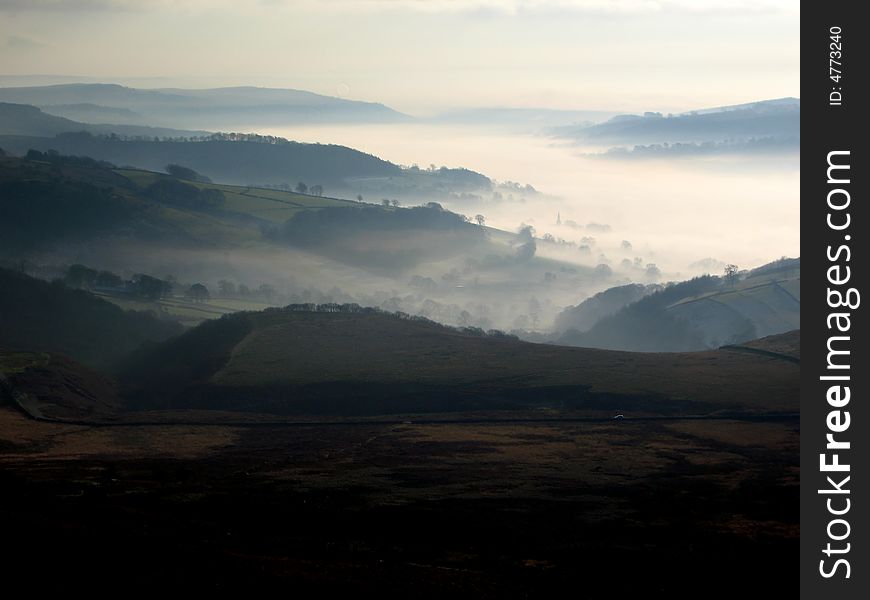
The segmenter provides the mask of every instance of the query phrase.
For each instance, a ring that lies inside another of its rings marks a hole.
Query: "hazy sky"
[[[354,99],[378,101],[415,115],[452,107],[489,105],[592,109],[673,111],[799,94],[799,4],[798,0],[97,0],[0,0],[0,75],[48,74],[81,76],[143,87],[249,85],[297,88]]]

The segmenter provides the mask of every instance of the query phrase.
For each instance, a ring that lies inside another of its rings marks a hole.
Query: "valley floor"
[[[718,596],[775,591],[777,597],[793,596],[798,548],[798,419],[579,423],[374,424],[349,426],[265,427],[170,425],[99,427],[37,422],[6,404],[0,410],[0,524],[4,570],[15,580],[28,582],[32,590],[129,590],[243,591],[248,595],[276,589],[294,596],[371,592],[384,597],[552,597],[560,590],[579,598]]]

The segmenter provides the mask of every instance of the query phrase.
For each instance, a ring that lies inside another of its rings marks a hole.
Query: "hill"
[[[615,313],[627,305],[637,301],[661,288],[659,285],[628,284],[628,285],[614,287],[598,293],[575,306],[568,307],[557,315],[554,325],[555,332],[564,332],[570,330],[581,332],[586,331],[595,325],[601,319]]]
[[[209,287],[211,300],[197,305],[195,312],[182,297],[183,306],[149,306],[156,310],[165,308],[191,323],[232,310],[256,308],[248,300],[269,306],[308,301],[354,303],[426,316],[448,324],[508,329],[518,322],[542,322],[579,291],[607,280],[587,266],[538,255],[534,245],[518,234],[480,226],[433,203],[408,207],[343,200],[310,185],[319,195],[264,187],[228,185],[179,176],[131,168],[118,168],[101,160],[33,150],[24,158],[0,155],[0,265],[18,268],[22,260],[48,269],[40,274],[46,278],[62,277],[70,263],[121,274],[140,273],[163,279],[169,274],[189,284],[200,283]],[[112,300],[131,308],[143,306],[141,302],[128,302],[126,296],[113,296]],[[508,294],[522,300],[509,303],[503,301]],[[563,273],[555,282],[546,278],[555,272]],[[263,291],[253,299],[249,290]]]
[[[204,324],[172,340],[132,356],[120,376],[130,406],[141,409],[202,409],[261,412],[288,415],[363,415],[508,410],[569,411],[610,416],[619,411],[637,414],[704,414],[733,411],[764,412],[789,412],[797,410],[798,369],[794,364],[771,357],[767,359],[736,352],[716,351],[672,355],[628,353],[532,344],[509,337],[448,328],[428,321],[349,306],[332,305],[317,307],[301,306],[232,315]]]
[[[682,150],[702,150],[711,145],[724,144],[721,149],[749,150],[761,143],[762,148],[798,149],[800,136],[800,100],[793,97],[747,104],[709,109],[673,115],[649,112],[642,115],[620,115],[602,123],[589,126],[558,127],[552,130],[555,135],[573,139],[586,144],[631,146],[646,145],[686,145]]]
[[[157,171],[171,163],[185,165],[217,182],[239,185],[270,185],[292,189],[300,182],[324,187],[333,195],[343,194],[355,197],[360,193],[419,200],[430,196],[441,198],[452,193],[490,190],[493,184],[486,176],[464,168],[441,168],[433,171],[403,167],[345,146],[293,142],[280,138],[243,134],[219,134],[200,136],[195,132],[184,132],[169,139],[156,139],[167,135],[159,131],[123,133],[121,126],[80,127],[74,122],[57,121],[41,112],[37,118],[20,119],[14,115],[18,110],[6,110],[10,131],[25,131],[25,134],[8,134],[4,128],[3,105],[0,105],[0,147],[9,153],[23,157],[31,149],[43,152],[53,150],[64,155],[86,156],[116,164]]]
[[[410,120],[408,116],[377,103],[354,101],[320,95],[300,90],[251,87],[236,87],[205,89],[138,89],[112,84],[87,84],[78,83],[45,86],[0,88],[0,101],[40,106],[55,115],[83,117],[82,105],[87,105],[87,112],[98,118],[111,115],[113,122],[132,125],[157,124],[167,127],[196,128],[215,130],[225,129],[227,123],[249,126],[303,123],[388,123]]]
[[[162,320],[149,313],[125,311],[111,303],[80,290],[69,289],[59,282],[50,283],[5,269],[0,270],[0,347],[11,350],[45,352],[64,355],[90,366],[105,368],[125,354],[133,351],[145,342],[162,341],[181,332],[182,327],[175,322]]]
[[[12,136],[53,137],[61,133],[74,132],[89,132],[95,134],[114,134],[127,136],[166,137],[201,135],[206,132],[137,125],[109,124],[88,124],[47,113],[34,106],[0,102],[0,134]]]
[[[688,351],[737,344],[758,338],[786,332],[800,328],[800,259],[782,259],[748,272],[732,280],[708,275],[672,285],[628,305],[611,315],[603,317],[585,331],[569,330],[559,338],[560,342],[572,345],[636,351]],[[563,321],[567,321],[579,307],[565,311]]]

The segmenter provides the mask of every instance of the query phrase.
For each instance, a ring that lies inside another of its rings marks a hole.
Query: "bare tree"
[[[724,269],[724,275],[727,282],[733,287],[737,281],[739,273],[739,267],[734,264],[727,264]]]
[[[474,218],[478,225],[482,227],[485,225],[485,216],[481,214],[477,214]]]

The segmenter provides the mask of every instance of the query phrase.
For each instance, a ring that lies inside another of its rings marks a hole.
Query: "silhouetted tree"
[[[727,264],[724,269],[724,275],[727,282],[732,286],[734,286],[739,276],[739,267],[734,264]]]
[[[63,281],[68,287],[89,289],[93,287],[96,281],[98,275],[97,271],[80,264],[74,264],[69,267]]]
[[[321,185],[317,184],[318,185],[313,185],[310,189],[310,193],[315,196],[319,196],[318,197],[323,195],[323,188]]]
[[[308,190],[308,186],[303,182],[298,182],[296,186],[295,187],[295,191],[298,193],[302,194],[306,194]]]
[[[478,225],[482,227],[485,225],[485,216],[481,214],[477,214],[474,218]]]
[[[136,274],[130,282],[131,291],[136,295],[153,300],[157,300],[168,294],[171,289],[171,284],[163,280],[144,274]]]
[[[194,301],[200,303],[205,302],[210,298],[210,294],[206,286],[200,283],[195,283],[187,290],[186,295]]]

